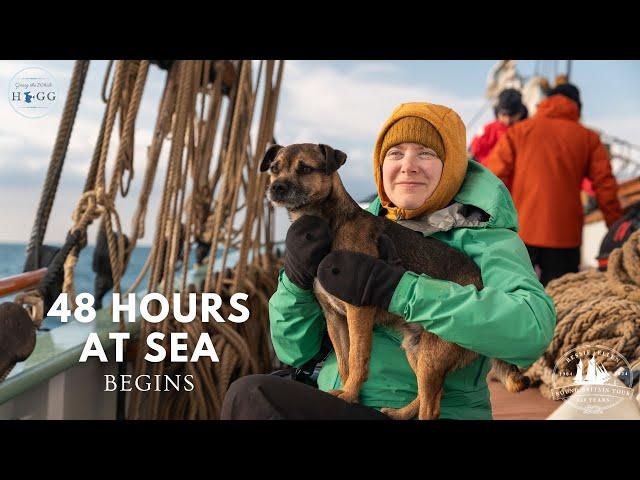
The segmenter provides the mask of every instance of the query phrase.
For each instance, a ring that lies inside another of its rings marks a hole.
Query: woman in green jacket
[[[341,256],[345,268],[370,268],[372,264],[396,280],[384,282],[386,290],[371,297],[370,303],[400,316],[447,340],[479,353],[479,358],[466,367],[453,372],[446,377],[441,402],[441,419],[492,419],[490,397],[486,380],[492,357],[523,367],[529,366],[541,355],[551,340],[555,325],[554,304],[536,277],[526,249],[517,233],[517,217],[509,192],[500,180],[477,162],[467,162],[465,127],[459,116],[447,107],[425,103],[406,103],[396,108],[381,130],[374,150],[374,174],[379,195],[367,209],[374,215],[383,215],[407,227],[431,236],[465,253],[480,267],[484,288],[479,291],[472,285],[464,286],[403,270],[380,259],[363,262]],[[362,387],[358,404],[349,404],[324,392],[341,387],[334,352],[327,357],[318,378],[318,389],[274,376],[256,375],[241,378],[232,385],[224,402],[222,418],[386,418],[378,410],[383,407],[402,407],[414,399],[417,393],[416,378],[401,347],[401,339],[395,331],[377,325],[374,332],[368,379]],[[313,280],[323,257],[329,250],[330,240],[320,224],[302,216],[288,231],[285,267],[280,273],[278,287],[269,304],[272,342],[279,360],[293,366],[302,366],[318,353],[326,328],[321,308],[312,291]],[[359,295],[365,287],[355,282],[346,292],[323,285],[330,293],[345,300]]]

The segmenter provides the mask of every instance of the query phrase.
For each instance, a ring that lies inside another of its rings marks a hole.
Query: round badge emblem
[[[8,95],[8,99],[11,106],[18,114],[28,118],[40,118],[47,115],[55,103],[57,98],[57,92],[55,80],[51,74],[43,68],[37,67],[29,67],[19,71],[14,75],[9,83]]]
[[[598,414],[617,405],[625,399],[633,395],[631,371],[630,365],[624,356],[610,348],[596,345],[584,345],[567,352],[556,361],[552,376],[551,391],[553,400],[566,400],[571,406],[589,414]]]

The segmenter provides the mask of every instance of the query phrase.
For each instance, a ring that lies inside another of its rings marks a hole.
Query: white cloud
[[[355,66],[352,66],[350,72],[351,76],[357,77],[375,75],[387,75],[400,73],[401,71],[399,67],[389,62],[377,62],[375,63],[356,63]]]
[[[619,138],[640,146],[640,114],[633,114],[610,115],[591,118],[584,122],[586,126],[602,131],[605,133]]]
[[[393,109],[401,102],[426,101],[450,106],[467,120],[485,103],[481,96],[467,98],[458,96],[451,92],[429,86],[427,79],[421,86],[412,78],[403,78],[399,68],[390,64],[367,64],[344,72],[325,64],[290,61],[285,67],[281,107],[279,113],[280,123],[284,128],[278,133],[283,142],[290,143],[297,140],[302,133],[315,135],[307,141],[317,141],[322,138],[331,137],[352,141],[362,140],[372,144],[379,129]],[[362,75],[367,71],[375,71],[378,68],[379,75]]]
[[[18,115],[7,102],[0,102],[0,168],[14,163],[15,159],[23,156],[25,150],[43,152],[40,157],[41,169],[46,170],[58,130],[64,104],[73,63],[70,62],[67,81],[58,86],[59,94],[58,100],[48,116],[38,119],[30,119]],[[82,159],[75,166],[79,175],[84,176],[93,152],[105,106],[99,94],[102,84],[102,69],[95,63],[90,71],[92,76],[87,79],[68,149],[70,162],[75,158]],[[153,88],[160,79],[160,75],[150,75],[139,115],[138,129],[136,135],[136,154],[145,155],[147,145],[151,138],[154,118],[147,124],[140,122],[143,112],[155,114],[158,100]],[[14,62],[0,62],[0,71],[11,72],[21,64]],[[112,140],[109,153],[113,153],[118,143]],[[116,122],[113,138],[117,137],[119,122]],[[46,65],[47,70],[56,70],[56,68]],[[7,80],[2,78],[3,84]]]
[[[53,76],[57,83],[64,82],[68,82],[70,78],[72,66],[67,70],[56,65],[56,62],[49,61],[9,61],[5,60],[0,62],[0,81],[4,82],[10,79],[22,69],[30,67],[36,67],[43,68],[49,72]],[[63,62],[57,62],[59,64]]]

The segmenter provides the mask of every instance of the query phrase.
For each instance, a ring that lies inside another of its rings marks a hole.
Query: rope
[[[107,70],[106,68],[105,74],[103,78],[103,83],[101,91],[101,97],[104,103],[108,103],[108,99],[106,95],[107,88],[108,82],[110,76],[114,61],[110,60],[107,65]]]
[[[132,220],[132,234],[126,256],[130,258],[131,253],[137,244],[138,239],[143,238],[145,234],[145,221],[149,199],[156,176],[158,164],[164,141],[168,134],[175,105],[176,87],[176,68],[171,68],[167,75],[154,130],[152,143],[147,152],[147,165],[143,182],[143,186],[139,196],[138,205]],[[142,281],[151,266],[156,249],[155,242],[143,267],[134,281],[125,294],[134,292]]]
[[[490,99],[485,102],[485,103],[476,113],[468,123],[465,127],[468,131],[470,130],[472,126],[476,123],[478,119],[482,117],[482,115],[486,112],[487,108],[491,106],[492,105],[494,100]]]
[[[176,70],[178,89],[175,100],[175,116],[172,126],[172,141],[161,203],[158,213],[154,243],[156,247],[153,258],[149,282],[148,291],[161,291],[168,299],[173,297],[168,293],[173,292],[173,274],[169,274],[172,269],[176,258],[170,256],[173,233],[172,223],[179,223],[180,219],[176,219],[175,214],[180,172],[182,161],[184,141],[186,132],[190,92],[192,88],[193,62],[179,61],[173,64],[171,68]],[[140,337],[142,341],[151,333],[160,329],[167,339],[171,322],[167,319],[160,325],[142,323]],[[136,418],[144,416],[141,410],[142,403],[140,394],[133,392],[131,401],[132,407],[129,416]],[[158,395],[151,395],[144,403],[145,409],[153,412],[150,418],[157,418],[160,403]],[[146,349],[140,349],[136,362],[136,371],[148,371],[149,367],[143,359]],[[151,365],[151,372],[155,375],[161,375],[164,369],[162,364],[156,363]],[[151,312],[157,313],[152,304]],[[165,285],[160,285],[162,280]]]
[[[110,93],[105,111],[84,192],[78,202],[72,216],[73,224],[71,231],[81,239],[70,251],[69,257],[64,259],[64,273],[63,292],[70,294],[71,309],[75,308],[74,301],[74,273],[80,251],[86,244],[86,232],[89,225],[97,218],[101,218],[106,233],[114,286],[114,292],[120,292],[120,280],[125,268],[125,242],[118,213],[115,207],[115,199],[118,186],[122,187],[122,179],[125,171],[133,172],[133,141],[134,125],[144,87],[149,61],[118,61],[116,67]],[[117,112],[121,106],[125,110],[121,113],[124,123],[120,133],[120,141],[115,164],[108,190],[106,186],[106,164],[109,145]],[[126,73],[131,77],[132,66],[135,66],[135,79],[124,79]],[[110,65],[105,76],[105,86],[111,67]],[[120,329],[125,328],[121,321]],[[116,232],[112,230],[115,222]]]
[[[231,295],[237,291],[248,292],[247,306],[251,312],[251,320],[242,324],[219,323],[212,319],[203,324],[199,308],[194,322],[183,324],[176,321],[171,314],[160,325],[142,322],[135,366],[136,374],[171,375],[193,375],[194,392],[132,392],[128,418],[139,419],[218,419],[226,390],[231,382],[242,375],[270,371],[277,361],[270,343],[268,316],[268,297],[277,287],[277,273],[282,262],[269,251],[260,252],[261,242],[253,235],[266,225],[266,238],[270,241],[271,223],[265,217],[272,215],[272,208],[265,200],[266,183],[261,175],[256,174],[260,155],[272,137],[284,62],[267,61],[265,69],[261,63],[257,78],[252,81],[251,61],[241,61],[229,98],[222,95],[220,73],[212,85],[208,86],[208,73],[211,68],[221,71],[221,62],[193,61],[175,61],[172,67],[177,79],[177,91],[172,99],[174,116],[170,131],[171,146],[157,220],[152,251],[147,262],[151,272],[147,291],[159,291],[167,297],[173,313],[173,291],[181,292],[177,307],[185,314],[189,306],[187,293],[196,293],[198,305],[203,291],[214,291],[222,297],[223,305],[220,312],[223,317],[233,313],[228,304]],[[210,336],[219,358],[219,363],[212,363],[207,357],[195,363],[146,362],[146,338],[154,331],[161,331],[166,337],[173,332],[187,332],[187,351],[192,352],[203,332]],[[186,274],[189,268],[191,241],[205,239],[211,245],[204,285],[188,285]],[[239,259],[233,268],[225,267],[231,248],[238,249]],[[183,261],[178,283],[173,281],[176,261]],[[213,155],[215,138],[221,130],[220,151]],[[222,251],[222,267],[214,268],[216,253]],[[262,98],[262,110],[259,115],[254,115],[257,98]],[[221,126],[217,124],[226,101],[227,115]],[[151,313],[156,313],[157,305],[151,305]]]
[[[525,373],[535,382],[541,382],[540,391],[545,398],[552,398],[551,393],[552,376],[556,361],[566,353],[573,349],[588,345],[597,345],[611,348],[625,357],[630,364],[637,362],[640,358],[640,231],[633,233],[621,248],[616,249],[610,254],[607,271],[586,270],[582,272],[567,274],[550,282],[547,287],[547,293],[553,298],[557,315],[557,322],[553,339],[544,354]],[[559,377],[554,387],[568,386],[572,381],[571,377]],[[606,368],[614,368],[616,360],[610,359],[602,363]]]
[[[102,219],[107,236],[109,255],[113,273],[114,293],[120,293],[120,280],[124,272],[125,264],[125,248],[119,216],[114,208],[106,208],[106,205],[112,206],[119,186],[123,197],[127,194],[129,186],[123,189],[122,179],[125,172],[130,171],[129,183],[133,176],[133,138],[135,122],[140,104],[146,81],[149,64],[149,60],[142,60],[137,65],[134,83],[129,77],[129,83],[133,83],[133,87],[128,90],[124,88],[122,97],[130,100],[126,106],[126,113],[120,115],[124,119],[124,127],[121,131],[119,147],[115,165],[107,195],[104,199],[105,210]],[[104,141],[101,163],[98,172],[99,185],[104,186],[104,168],[106,161],[108,143]],[[129,66],[131,71],[131,63],[120,62],[121,70],[117,69],[114,84],[118,85],[124,72],[125,66]],[[112,115],[108,116],[107,126],[110,133],[115,115],[115,108]],[[113,233],[112,222],[112,216],[116,223],[117,235]],[[97,192],[101,192],[99,186]],[[112,103],[110,98],[109,107]]]
[[[189,293],[211,292],[213,286],[224,302],[220,314],[226,318],[233,312],[229,304],[231,295],[239,290],[250,294],[246,304],[252,314],[250,320],[242,324],[201,321],[202,311],[197,311],[196,320],[187,324],[178,323],[171,315],[158,325],[142,321],[134,369],[137,374],[165,375],[176,378],[180,375],[193,375],[194,391],[133,391],[128,403],[128,418],[179,419],[218,419],[224,397],[231,382],[243,375],[270,371],[278,364],[270,342],[268,315],[268,297],[277,288],[277,273],[283,261],[271,252],[273,229],[273,207],[265,200],[266,178],[256,173],[260,157],[272,139],[284,62],[262,61],[255,77],[251,61],[234,62],[234,76],[229,93],[223,87],[225,62],[208,60],[196,61],[172,61],[159,107],[153,139],[147,151],[147,161],[143,183],[132,225],[133,232],[129,246],[125,246],[116,200],[118,195],[126,196],[133,180],[135,124],[148,71],[149,60],[110,62],[105,75],[101,95],[106,104],[85,188],[74,209],[67,238],[37,289],[18,296],[17,300],[31,307],[34,323],[39,324],[53,284],[64,270],[63,291],[74,297],[74,274],[80,252],[86,244],[88,227],[98,218],[106,235],[115,293],[120,291],[120,281],[137,240],[144,236],[144,223],[164,141],[171,141],[150,254],[129,291],[134,290],[149,271],[148,292],[163,292],[173,309],[174,291],[180,292],[176,307],[186,314]],[[176,332],[187,332],[187,352],[193,352],[202,333],[210,336],[220,361],[214,364],[207,357],[195,363],[146,362],[147,337],[156,330],[165,334],[163,346],[168,351],[169,335]],[[188,284],[191,242],[203,238],[209,239],[210,249],[204,285]],[[110,177],[105,172],[116,120],[119,124],[117,148]],[[226,267],[231,250],[240,255],[234,268]],[[222,252],[221,267],[213,269],[217,252]],[[179,261],[183,263],[179,281],[175,281]],[[151,304],[150,313],[157,313],[158,304]],[[212,69],[216,72],[213,84],[209,82]],[[226,114],[220,122],[223,108]]]
[[[79,60],[75,62],[62,116],[59,126],[41,196],[27,250],[27,258],[35,252],[33,267],[37,267],[39,263],[39,250],[45,235],[51,210],[54,202],[68,146],[80,101],[90,61]]]

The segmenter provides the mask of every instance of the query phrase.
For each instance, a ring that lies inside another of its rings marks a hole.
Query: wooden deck
[[[489,389],[491,393],[491,400],[494,420],[541,420],[545,419],[554,411],[563,404],[562,402],[549,400],[543,397],[539,392],[538,388],[531,388],[516,394],[509,393],[499,381],[488,380]]]

